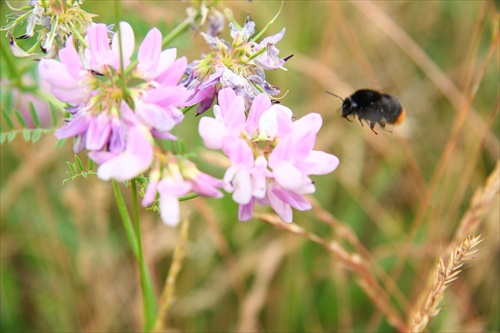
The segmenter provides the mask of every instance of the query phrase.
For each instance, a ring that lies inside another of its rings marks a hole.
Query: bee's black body
[[[356,115],[363,126],[363,120],[369,124],[371,130],[375,132],[374,128],[377,123],[383,128],[388,124],[396,125],[402,122],[405,114],[404,109],[397,98],[387,94],[378,92],[370,89],[362,89],[356,91],[349,97],[343,100],[342,109],[342,117],[352,121]]]

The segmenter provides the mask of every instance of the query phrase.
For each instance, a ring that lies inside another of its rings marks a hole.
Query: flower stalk
[[[120,214],[129,243],[132,251],[138,262],[143,300],[144,322],[143,328],[145,332],[149,332],[152,330],[156,316],[156,303],[152,281],[142,249],[139,215],[138,212],[138,207],[137,192],[135,180],[131,180],[132,186],[132,191],[135,227],[132,222],[117,182],[112,180],[115,197]]]

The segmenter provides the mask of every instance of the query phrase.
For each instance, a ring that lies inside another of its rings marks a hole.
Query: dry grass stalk
[[[295,224],[288,224],[281,221],[276,215],[268,214],[255,214],[254,217],[271,224],[279,228],[304,237],[321,246],[333,254],[345,265],[358,275],[361,282],[360,285],[380,311],[386,316],[388,323],[400,332],[408,332],[408,327],[394,307],[387,293],[380,285],[372,273],[367,264],[359,254],[351,254],[342,247],[338,242],[332,241],[328,241],[314,234],[309,232]]]
[[[446,266],[442,256],[440,256],[437,266],[434,272],[434,277],[432,281],[432,286],[426,297],[418,308],[409,322],[411,332],[422,332],[426,327],[429,321],[439,313],[441,309],[440,304],[444,296],[445,292],[458,277],[461,271],[461,268],[466,260],[471,259],[471,256],[479,250],[473,250],[478,244],[482,242],[481,235],[477,236],[469,235],[460,243],[450,255],[450,258]]]
[[[174,300],[175,284],[179,273],[182,267],[184,256],[184,249],[188,236],[189,224],[189,220],[185,219],[182,224],[177,245],[175,249],[172,262],[170,266],[168,274],[159,303],[159,308],[154,328],[154,332],[161,332],[165,330],[166,318],[171,305]]]
[[[462,219],[457,230],[455,239],[462,239],[467,234],[474,233],[482,219],[487,212],[489,207],[495,204],[498,204],[498,196],[500,192],[500,161],[498,161],[494,171],[489,176],[484,187],[481,187],[476,190],[471,201],[469,208]]]
[[[321,207],[313,197],[309,198],[313,206],[313,210],[321,221],[332,227],[332,229],[342,237],[346,239],[362,257],[365,262],[370,265],[371,271],[383,281],[385,286],[389,286],[391,291],[394,293],[394,297],[405,310],[405,311],[409,311],[411,306],[406,296],[401,291],[391,276],[384,271],[378,264],[366,247],[361,243],[354,232],[350,228],[339,221],[330,213]]]
[[[285,256],[285,246],[283,243],[282,239],[277,239],[272,242],[263,250],[262,257],[267,259],[259,263],[255,276],[255,280],[251,289],[247,294],[240,308],[240,315],[237,332],[256,332],[261,331],[260,327],[259,318],[262,309],[266,303],[266,296],[268,295],[272,280],[276,274]]]

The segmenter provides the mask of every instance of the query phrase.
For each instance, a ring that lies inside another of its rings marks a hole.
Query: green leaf
[[[7,137],[8,141],[9,142],[10,142],[16,137],[17,133],[16,131],[11,131],[13,132],[9,132]]]
[[[3,144],[7,138],[7,134],[5,133],[0,133],[0,144]]]
[[[27,129],[26,129],[22,131],[24,139],[27,141],[30,141],[31,139],[31,131]]]
[[[16,110],[15,109],[14,114],[19,122],[22,126],[23,128],[27,128],[27,125],[25,120],[23,116],[22,116],[18,110]]]
[[[66,171],[66,173],[69,177],[70,181],[74,176],[74,175],[68,171]]]
[[[88,176],[87,172],[82,171],[81,175],[85,178],[83,179],[87,179],[87,174]]]
[[[93,170],[94,168],[94,164],[93,160],[89,158],[88,163],[88,168],[89,170]]]
[[[67,162],[68,167],[72,170],[74,174],[78,173],[78,171],[75,163],[72,163],[68,161]]]
[[[29,107],[32,119],[35,125],[35,127],[40,127],[40,120],[34,104],[30,100]]]
[[[49,103],[49,107],[51,115],[52,121],[52,123],[53,127],[57,127],[58,123],[58,117],[55,109],[53,105],[54,104]]]
[[[81,171],[83,172],[85,170],[82,162],[78,155],[75,155],[75,160],[77,165],[80,170]]]
[[[13,97],[12,90],[9,90],[5,95],[4,103],[5,107],[5,111],[9,113],[10,113],[13,107]]]
[[[56,145],[56,147],[60,148],[61,147],[63,146],[67,139],[61,139],[60,141],[59,139]]]
[[[34,130],[31,138],[32,143],[36,143],[40,139],[42,135],[42,131],[38,130]]]
[[[2,115],[4,119],[4,120],[9,128],[9,129],[13,129],[14,128],[14,124],[13,124],[12,120],[6,110],[2,108]]]

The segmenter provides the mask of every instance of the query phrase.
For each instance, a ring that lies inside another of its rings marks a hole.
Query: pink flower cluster
[[[309,175],[323,175],[334,171],[340,162],[336,156],[320,151],[313,150],[317,134],[322,124],[322,117],[316,113],[311,113],[296,121],[292,122],[292,111],[287,107],[277,104],[272,104],[267,94],[260,94],[254,100],[246,118],[245,113],[245,103],[243,97],[237,96],[233,90],[226,88],[219,91],[218,104],[214,106],[215,118],[203,117],[199,124],[199,132],[206,147],[212,149],[221,149],[229,158],[232,165],[226,172],[224,178],[225,190],[233,193],[233,200],[239,204],[239,219],[245,221],[250,219],[256,202],[262,205],[270,205],[285,222],[291,222],[293,217],[291,207],[301,210],[311,209],[311,205],[303,195],[315,192],[315,186]]]
[[[143,80],[138,85],[127,87],[128,94],[133,98],[134,112],[127,104],[119,82],[114,82],[113,76],[121,71],[119,42],[121,38],[123,67],[127,68],[131,63],[130,59],[134,49],[134,34],[130,24],[121,21],[119,32],[115,34],[110,46],[107,27],[102,23],[89,26],[86,37],[88,47],[84,52],[85,56],[81,58],[74,46],[72,37],[68,38],[65,48],[59,52],[60,61],[49,59],[42,59],[39,66],[40,75],[49,82],[53,93],[58,99],[72,106],[67,110],[71,115],[66,124],[55,133],[58,138],[76,137],[75,151],[90,150],[90,157],[101,165],[98,170],[99,177],[105,180],[112,178],[119,180],[128,180],[147,170],[153,161],[153,137],[173,139],[170,130],[184,118],[179,108],[189,96],[189,91],[185,88],[177,85],[184,73],[188,63],[185,57],[176,60],[176,49],[161,50],[162,36],[160,31],[154,28],[148,33],[139,48],[137,65],[126,79],[128,81],[133,78]]]
[[[142,174],[155,164],[143,205],[148,206],[152,204],[158,191],[160,195],[159,204],[161,215],[165,223],[173,225],[178,221],[178,197],[193,191],[199,194],[218,197],[222,195],[216,188],[222,185],[220,181],[199,171],[195,166],[186,162],[182,164],[172,157],[166,165],[157,161],[168,158],[155,147],[154,137],[171,140],[176,139],[170,132],[184,117],[180,109],[190,95],[188,89],[177,84],[186,71],[187,61],[185,56],[176,60],[176,49],[162,50],[162,33],[156,28],[151,29],[138,49],[137,61],[132,68],[131,58],[135,46],[133,30],[128,23],[122,21],[110,44],[107,27],[103,24],[92,25],[87,29],[86,41],[88,48],[79,53],[74,45],[72,36],[68,38],[66,45],[59,53],[59,60],[43,59],[39,65],[39,73],[50,85],[53,93],[58,99],[70,105],[67,110],[71,115],[64,126],[55,132],[58,139],[75,137],[75,153],[87,149],[91,158],[100,165],[97,174],[103,180],[114,179],[120,181],[130,180]],[[126,89],[121,86],[125,79]]]
[[[154,138],[174,140],[171,130],[184,119],[183,112],[178,108],[191,104],[199,89],[189,90],[179,83],[186,72],[187,62],[185,57],[177,59],[176,49],[162,50],[162,33],[156,28],[151,29],[138,49],[137,61],[130,60],[135,47],[133,30],[127,22],[121,22],[110,43],[108,28],[103,24],[91,25],[87,31],[85,49],[76,50],[72,35],[59,53],[59,60],[43,59],[39,65],[40,75],[48,82],[55,96],[70,106],[66,109],[70,115],[64,126],[56,131],[57,138],[75,138],[74,152],[88,150],[91,158],[99,164],[98,177],[104,180],[114,179],[120,181],[130,180],[150,170],[148,183],[142,205],[151,206],[159,193],[158,205],[162,219],[167,225],[175,225],[179,220],[179,198],[191,192],[206,196],[221,198],[222,194],[218,189],[224,187],[239,205],[239,219],[245,221],[252,217],[255,203],[271,206],[285,222],[292,222],[292,207],[299,210],[311,209],[311,205],[303,195],[315,192],[315,186],[310,176],[331,173],[339,163],[336,156],[312,149],[322,122],[321,115],[313,113],[293,122],[292,111],[283,105],[271,103],[268,93],[256,93],[250,98],[234,87],[225,87],[218,92],[218,104],[214,106],[215,118],[202,117],[199,124],[199,131],[205,145],[211,149],[221,149],[229,158],[232,164],[221,181],[199,171],[193,163],[182,157],[163,152],[156,145]],[[282,68],[285,60],[278,58],[278,51],[274,45],[283,37],[284,31],[253,47],[261,54],[254,60],[264,69]],[[254,31],[250,23],[247,30],[232,30],[233,39],[245,42]],[[211,90],[214,98],[217,90]],[[195,100],[203,106],[202,100]]]

